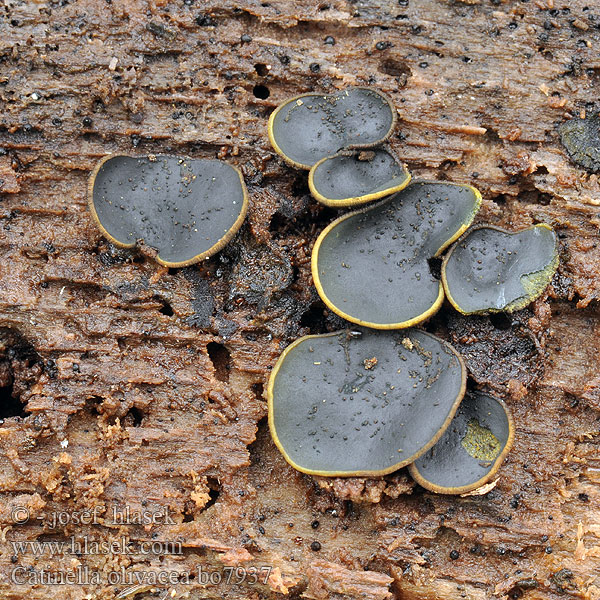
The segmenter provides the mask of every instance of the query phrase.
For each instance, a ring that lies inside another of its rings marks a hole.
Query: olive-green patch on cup
[[[483,393],[476,392],[466,394],[451,423],[437,443],[409,467],[411,474],[420,485],[434,492],[446,494],[460,494],[475,490],[491,480],[500,467],[513,442],[514,436],[514,425],[508,409],[503,401]]]

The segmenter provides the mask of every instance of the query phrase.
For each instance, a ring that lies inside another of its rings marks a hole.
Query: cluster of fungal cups
[[[543,223],[514,233],[486,225],[468,229],[481,205],[481,194],[471,186],[432,181],[411,181],[410,174],[385,145],[396,124],[396,110],[384,95],[359,86],[332,95],[307,94],[290,99],[275,110],[269,119],[269,138],[276,151],[293,167],[308,169],[311,194],[321,203],[338,208],[364,206],[335,220],[319,235],[312,252],[312,277],[324,304],[356,327],[335,333],[302,337],[287,348],[274,366],[267,390],[270,428],[275,442],[290,465],[306,473],[330,476],[384,475],[408,464],[413,477],[424,487],[440,493],[466,493],[481,488],[495,475],[512,443],[515,429],[504,401],[480,392],[466,393],[467,371],[462,358],[446,341],[414,327],[435,313],[446,298],[462,314],[482,314],[521,309],[541,294],[551,280],[558,262],[555,233]],[[163,266],[178,267],[191,265],[218,252],[238,231],[246,215],[248,199],[241,172],[223,161],[162,155],[141,157],[111,155],[100,161],[91,174],[88,193],[90,210],[100,230],[115,245],[127,248],[138,246]],[[431,273],[429,261],[448,250],[442,260],[441,281]]]
[[[302,472],[325,476],[362,476],[387,474],[407,465],[416,482],[437,493],[461,494],[483,489],[496,473],[513,443],[514,427],[509,411],[503,400],[478,391],[466,394],[467,369],[460,355],[446,341],[415,327],[440,309],[445,298],[462,314],[484,314],[520,310],[542,294],[558,267],[557,239],[552,228],[542,223],[514,233],[487,225],[469,228],[481,206],[481,195],[474,187],[437,181],[410,181],[410,174],[385,145],[395,126],[397,112],[385,95],[359,86],[330,95],[307,94],[290,99],[275,110],[269,119],[269,138],[276,152],[293,167],[309,169],[309,190],[318,202],[338,208],[363,206],[336,219],[319,235],[312,252],[312,275],[318,293],[328,308],[356,326],[336,333],[306,336],[294,342],[283,352],[272,371],[267,390],[271,436],[288,462]],[[440,280],[430,270],[430,259],[443,256]]]

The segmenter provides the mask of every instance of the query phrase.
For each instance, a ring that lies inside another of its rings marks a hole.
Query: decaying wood
[[[42,2],[6,1],[0,12],[0,381],[5,420],[0,427],[1,518],[0,595],[6,599],[151,597],[252,598],[600,598],[600,403],[598,399],[600,265],[598,177],[573,164],[560,144],[556,127],[570,117],[598,111],[600,12],[594,2],[451,0],[245,0],[69,0]],[[561,238],[561,266],[547,297],[509,320],[468,322],[445,307],[427,327],[454,342],[467,356],[477,382],[506,396],[517,422],[517,440],[494,489],[486,495],[460,498],[431,495],[412,484],[403,471],[380,480],[319,480],[292,471],[273,446],[266,427],[264,388],[270,369],[282,349],[299,335],[337,329],[341,321],[325,312],[310,282],[309,256],[316,235],[337,213],[317,206],[308,196],[305,175],[284,165],[267,144],[266,121],[273,107],[291,95],[313,90],[326,92],[352,84],[370,85],[389,94],[399,111],[399,127],[390,144],[415,175],[478,185],[485,199],[479,220],[514,228],[537,222],[552,223]],[[86,176],[97,159],[112,152],[182,154],[226,159],[242,167],[252,197],[247,223],[235,240],[219,255],[197,267],[168,271],[138,253],[118,250],[103,240],[86,210]],[[131,542],[131,553],[14,554],[14,540],[69,541],[71,537]],[[101,585],[16,585],[10,576],[18,566],[61,572],[86,567],[103,575]],[[169,511],[169,520],[147,526],[115,523],[110,511],[127,506],[132,511]],[[109,572],[180,572],[180,583],[107,582]],[[144,540],[181,543],[182,552],[144,554],[138,545]],[[56,514],[74,515],[96,509],[98,522],[51,525]],[[271,569],[267,578],[251,579],[249,567]],[[15,511],[28,510],[28,523],[15,523]],[[203,581],[202,572],[222,575],[216,583]],[[24,405],[10,405],[10,393]]]

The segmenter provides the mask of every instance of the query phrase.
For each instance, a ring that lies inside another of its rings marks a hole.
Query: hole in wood
[[[214,366],[216,378],[223,382],[229,382],[229,372],[231,368],[231,356],[229,350],[224,345],[217,342],[210,342],[207,346],[207,352]]]

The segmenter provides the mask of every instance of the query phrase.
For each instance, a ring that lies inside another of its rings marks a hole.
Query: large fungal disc
[[[458,311],[464,314],[501,312],[510,312],[521,309],[541,295],[552,279],[558,265],[557,241],[554,230],[547,225],[541,224],[513,233],[491,226],[474,228],[458,241],[446,256],[442,268],[442,278],[448,299]]]
[[[330,95],[312,93],[295,97],[280,105],[270,116],[268,127],[269,139],[274,149],[290,164],[298,168],[309,169],[321,159],[335,154],[342,149],[372,146],[382,143],[391,135],[396,121],[396,112],[390,101],[380,93],[367,88],[352,87]]]
[[[111,241],[120,247],[133,247],[140,239],[147,246],[157,251],[156,261],[164,265],[178,267],[192,264],[219,251],[239,230],[247,210],[247,194],[241,173],[235,168],[219,160],[193,159],[171,156],[134,157],[115,155],[101,160],[91,174],[88,193],[90,210],[102,232]]]
[[[314,281],[321,298],[337,314],[354,323],[380,329],[393,329],[411,326],[426,319],[440,307],[443,300],[442,284],[431,273],[428,261],[439,254],[470,225],[481,203],[481,196],[475,188],[441,182],[421,182],[411,183],[407,188],[376,205],[341,217],[326,228],[316,241],[312,255],[312,272]]]
[[[365,330],[303,337],[286,349],[274,367],[267,390],[270,429],[273,439],[288,462],[298,470],[308,473],[329,476],[375,475],[389,473],[411,462],[434,444],[449,424],[464,394],[466,370],[460,357],[449,344],[430,334],[417,330],[401,332],[385,332]]]
[[[492,479],[500,467],[513,442],[514,436],[514,425],[508,409],[502,400],[481,393],[472,393],[465,396],[452,422],[437,443],[409,467],[412,476],[420,485],[434,492],[446,494],[461,494],[477,489]]]
[[[323,204],[334,207],[355,206],[379,199],[404,189],[409,183],[411,176],[407,169],[388,152],[382,149],[343,153],[323,159],[313,166],[309,174],[309,186],[313,197]]]

